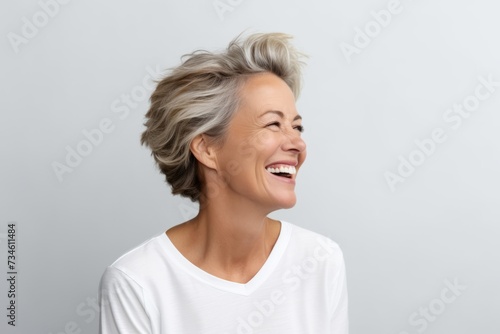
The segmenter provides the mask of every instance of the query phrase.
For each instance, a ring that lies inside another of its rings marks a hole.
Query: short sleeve
[[[343,256],[341,251],[340,256],[341,260],[339,264],[339,268],[338,273],[333,283],[333,290],[331,314],[331,326],[330,326],[332,334],[348,334],[349,330],[348,315],[348,297],[346,279],[346,273],[345,264]]]
[[[144,293],[142,287],[125,273],[113,267],[108,267],[102,276],[99,289],[100,316],[99,331],[100,334],[127,334],[131,333],[144,334],[152,334],[150,319],[146,311]]]

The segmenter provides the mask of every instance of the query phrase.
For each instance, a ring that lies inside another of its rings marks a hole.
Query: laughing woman
[[[104,334],[117,333],[192,334],[275,333],[298,334],[348,334],[348,312],[344,262],[342,252],[336,243],[325,237],[290,223],[269,218],[270,212],[295,206],[296,200],[295,187],[298,172],[306,157],[306,145],[301,136],[302,120],[296,109],[295,102],[300,90],[301,55],[290,44],[288,34],[256,34],[234,40],[223,53],[194,52],[160,81],[151,98],[151,106],[147,114],[142,142],[147,145],[173,192],[199,203],[199,212],[196,217],[171,228],[125,254],[105,270],[100,287],[100,332]]]

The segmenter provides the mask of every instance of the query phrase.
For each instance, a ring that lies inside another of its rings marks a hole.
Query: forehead
[[[273,74],[267,73],[253,75],[248,78],[239,91],[240,97],[240,109],[247,116],[257,118],[267,111],[272,110],[281,111],[287,117],[295,117],[297,113],[295,103],[295,97],[293,93],[286,83],[280,78]]]

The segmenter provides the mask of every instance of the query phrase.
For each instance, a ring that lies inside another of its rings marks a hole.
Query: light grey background
[[[191,202],[172,196],[146,150],[139,145],[143,116],[148,106],[144,93],[154,72],[178,64],[181,55],[197,49],[221,49],[238,33],[280,31],[294,34],[297,47],[310,55],[298,108],[304,119],[308,157],[297,182],[298,204],[292,210],[277,212],[274,216],[327,235],[342,246],[346,258],[350,301],[351,334],[477,333],[500,333],[499,256],[500,87],[490,87],[492,91],[456,129],[442,117],[454,104],[471,103],[481,77],[500,82],[499,5],[492,1],[413,0],[389,1],[246,1],[242,0],[166,1],[71,1],[54,6],[54,0],[40,0],[52,4],[50,17],[37,1],[2,2],[0,13],[2,23],[1,138],[0,239],[2,278],[6,271],[6,224],[12,220],[18,222],[18,313],[16,329],[6,325],[6,279],[1,279],[1,333],[96,333],[98,321],[94,301],[103,269],[125,251],[193,215],[197,209]],[[385,172],[398,173],[399,157],[419,159],[415,140],[425,140],[439,127],[446,139],[407,177],[390,189]],[[66,164],[67,147],[74,149],[86,139],[82,131],[98,128],[102,121],[111,128],[72,171],[57,177],[52,164]],[[362,42],[357,29],[371,29],[371,42],[347,58],[340,48]],[[38,32],[17,45],[11,41],[23,38],[23,26],[36,19]],[[396,12],[382,27],[372,13],[389,8]],[[450,284],[460,284],[459,290],[446,290]],[[121,100],[133,96],[129,106]],[[226,6],[219,14],[214,5]]]

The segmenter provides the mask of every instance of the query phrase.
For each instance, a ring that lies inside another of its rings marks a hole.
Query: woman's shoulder
[[[165,253],[163,244],[164,244],[165,233],[150,238],[126,252],[109,265],[108,268],[114,269],[123,273],[129,276],[134,276],[140,273],[148,271],[149,268],[153,268],[158,266],[158,262],[163,260]]]
[[[343,253],[339,244],[327,236],[301,226],[287,222],[282,222],[284,227],[285,226],[291,230],[290,247],[292,251],[299,253],[305,254],[305,256],[311,255],[315,257],[322,257],[322,254],[327,254],[337,261],[343,261]]]

